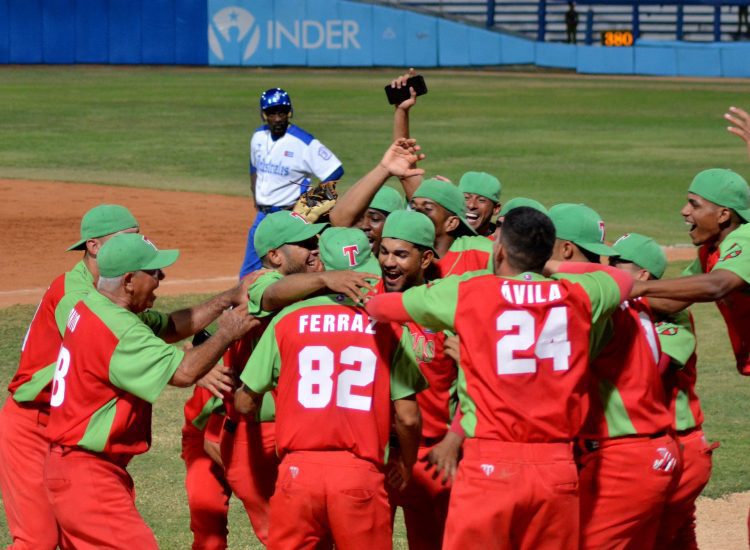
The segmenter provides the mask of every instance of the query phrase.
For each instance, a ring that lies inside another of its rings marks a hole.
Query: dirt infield
[[[78,252],[65,252],[66,248],[78,240],[82,214],[99,203],[114,203],[126,205],[140,222],[142,231],[161,248],[177,248],[181,250],[181,259],[169,270],[159,294],[176,294],[194,292],[208,292],[229,287],[236,278],[243,257],[247,231],[253,215],[248,198],[99,185],[52,182],[0,180],[0,234],[2,238],[2,262],[0,266],[0,306],[37,303],[47,286],[54,277],[70,268],[82,255]]]

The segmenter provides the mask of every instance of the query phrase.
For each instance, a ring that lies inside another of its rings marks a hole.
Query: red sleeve
[[[633,277],[625,271],[609,266],[585,262],[573,262],[567,261],[561,263],[558,270],[559,273],[580,274],[585,274],[599,271],[603,271],[612,277],[618,286],[620,293],[620,301],[624,301],[629,298],[634,282]]]
[[[221,435],[221,432],[225,418],[224,415],[214,413],[210,415],[204,431],[204,438],[215,443],[219,443]]]
[[[461,437],[465,439],[465,431],[461,425],[462,413],[460,409],[457,409],[453,419],[450,427],[450,431],[455,433]]]
[[[385,322],[394,322],[402,324],[412,321],[403,304],[402,293],[386,293],[377,295],[368,301],[365,307],[369,315],[378,321]]]
[[[660,360],[658,366],[658,372],[663,375],[667,370],[672,362],[672,358],[665,353],[661,353]]]

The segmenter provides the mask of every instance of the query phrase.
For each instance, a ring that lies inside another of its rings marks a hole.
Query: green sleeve
[[[475,277],[476,273],[468,273],[460,276],[450,276],[432,283],[411,288],[403,293],[403,304],[410,317],[418,324],[433,330],[455,330],[455,315],[458,297],[458,288],[460,283],[471,276]]]
[[[111,383],[117,387],[151,403],[153,403],[171,379],[182,360],[185,352],[174,346],[167,344],[153,333],[150,327],[142,323],[137,323],[122,335],[110,360],[109,376]]]
[[[163,335],[169,324],[169,315],[151,310],[147,310],[138,314],[139,319],[151,329],[155,335],[159,336]]]
[[[240,376],[241,381],[255,393],[262,394],[274,388],[278,379],[280,366],[280,354],[277,343],[275,329],[276,324],[274,321],[266,330],[252,353]]]
[[[260,276],[250,287],[248,291],[248,296],[249,300],[248,305],[249,313],[259,318],[265,317],[270,315],[274,312],[267,312],[262,309],[262,300],[265,290],[271,285],[280,280],[283,276],[276,271],[270,271]]]
[[[78,291],[65,294],[55,308],[55,318],[58,330],[62,337],[65,333],[68,317],[71,311],[78,302],[82,300],[88,295],[89,291]]]
[[[391,363],[390,378],[391,400],[403,399],[426,389],[428,385],[419,368],[413,349],[410,332],[402,327],[400,341],[394,352]]]
[[[655,327],[657,331],[662,352],[672,358],[672,360],[682,366],[686,364],[695,351],[696,345],[696,339],[693,332],[688,311],[685,310],[669,317],[664,321],[657,323]]]
[[[722,242],[719,249],[720,258],[712,270],[723,269],[733,273],[750,285],[750,225],[743,226],[729,234]],[[743,251],[747,248],[747,252]]]
[[[698,275],[704,273],[699,259],[695,258],[683,271],[681,275],[686,276]]]

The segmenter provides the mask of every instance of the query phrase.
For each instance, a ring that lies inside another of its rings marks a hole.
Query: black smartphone
[[[409,87],[414,88],[417,96],[424,95],[428,92],[424,78],[420,75],[416,75],[408,79],[406,85],[400,88],[394,88],[389,85],[385,86],[385,91],[390,104],[395,105],[409,99],[410,95]]]
[[[192,341],[192,345],[195,347],[200,345],[210,338],[211,333],[204,329],[194,335]]]

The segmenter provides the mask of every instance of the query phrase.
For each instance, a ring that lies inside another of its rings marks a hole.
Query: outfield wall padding
[[[575,70],[579,73],[703,77],[750,77],[750,43],[687,43],[675,41],[638,41],[634,48],[618,48],[538,42],[450,20],[396,8],[344,0],[0,0],[0,63],[36,64],[108,63],[117,64],[183,64],[227,66],[392,67],[466,67],[526,64]]]

